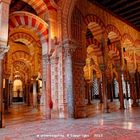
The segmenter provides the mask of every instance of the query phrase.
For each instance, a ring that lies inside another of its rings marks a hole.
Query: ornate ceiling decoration
[[[9,20],[10,26],[10,31],[14,30],[16,28],[22,27],[27,28],[32,31],[33,30],[35,31],[39,38],[42,44],[43,44],[48,41],[48,24],[37,16],[34,15],[30,13],[22,11],[18,12],[15,12],[10,15],[10,22]]]

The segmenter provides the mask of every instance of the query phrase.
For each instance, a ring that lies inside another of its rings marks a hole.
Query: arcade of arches
[[[124,110],[126,107],[124,101],[127,100],[131,100],[130,104],[133,108],[139,106],[138,101],[140,97],[139,85],[140,79],[140,32],[96,5],[91,3],[86,0],[21,0],[0,0],[0,108],[1,118],[4,118],[4,114],[10,110],[13,105],[23,104],[33,108],[41,107],[45,117],[48,119],[53,118],[83,118],[88,117],[88,110],[92,110],[91,106],[96,102],[103,105],[105,112],[110,112],[110,102],[117,102],[118,108]]]

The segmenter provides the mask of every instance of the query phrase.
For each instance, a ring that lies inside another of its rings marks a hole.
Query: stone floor
[[[140,140],[140,107],[134,108],[133,109],[129,107],[129,103],[128,105],[124,111],[118,109],[114,109],[113,104],[110,104],[110,109],[111,107],[110,113],[102,113],[104,112],[98,110],[100,110],[100,105],[98,105],[94,106],[94,112],[89,118],[79,119],[67,119],[69,120],[61,119],[45,120],[43,115],[40,110],[36,110],[31,107],[28,107],[24,105],[14,105],[5,116],[5,128],[0,129],[0,140]]]

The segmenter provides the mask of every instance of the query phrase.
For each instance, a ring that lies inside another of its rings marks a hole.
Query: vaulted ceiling
[[[25,82],[26,82],[31,79],[32,76],[37,75],[40,70],[41,72],[41,51],[40,42],[38,37],[34,32],[34,31],[24,27],[20,27],[10,30],[9,35],[9,44],[10,48],[7,55],[7,60],[8,60],[5,64],[7,67],[7,73],[10,73],[11,77],[12,75],[13,80],[17,79],[17,78]],[[20,11],[24,11],[29,12],[35,15],[38,15],[35,8],[37,7],[30,6],[27,2],[30,0],[12,0],[10,6],[10,15],[14,12]],[[17,17],[20,21],[22,19],[17,14],[16,19]],[[33,5],[36,6],[36,3]],[[37,2],[39,1],[37,0],[36,0]],[[38,3],[37,6],[39,6]],[[10,19],[9,22],[10,24]]]
[[[104,8],[117,16],[127,23],[135,28],[140,31],[140,0],[87,0],[95,4],[99,4],[102,8]]]

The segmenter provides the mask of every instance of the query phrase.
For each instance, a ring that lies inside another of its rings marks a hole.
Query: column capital
[[[73,46],[77,47],[80,46],[76,41],[68,39],[67,39],[62,42],[62,46],[66,47],[69,46]]]
[[[72,55],[75,50],[74,48],[66,47],[68,48],[64,48],[65,57],[69,56],[73,56]]]
[[[78,46],[81,46],[74,41],[72,40],[66,40],[62,42],[62,46],[63,46],[65,52],[65,56],[69,56],[73,54],[73,53],[76,49]]]

